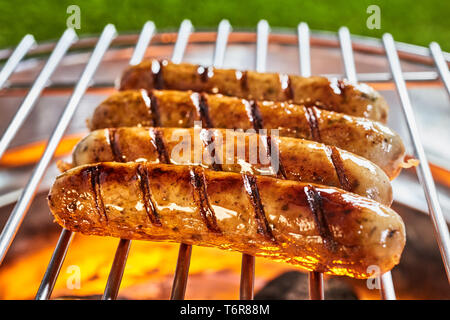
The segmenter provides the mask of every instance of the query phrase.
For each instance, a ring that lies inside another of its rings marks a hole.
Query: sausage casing
[[[399,261],[405,242],[405,232],[402,220],[394,211],[372,200],[335,188],[267,177],[207,170],[199,167],[141,163],[121,163],[112,162],[76,167],[58,176],[49,193],[49,206],[57,222],[64,228],[86,234],[119,237],[125,239],[169,241],[234,250],[290,263],[306,269],[337,275],[346,275],[357,278],[367,278],[374,265],[383,273],[393,268]]]
[[[201,92],[216,93],[248,99],[279,101],[291,101],[298,104],[314,105],[324,109],[385,122],[387,121],[388,106],[383,97],[369,86],[361,83],[351,83],[345,80],[328,79],[323,77],[303,77],[292,75],[285,75],[274,73],[260,73],[252,71],[240,71],[228,69],[205,68],[201,66],[186,63],[176,64],[166,61],[150,60],[128,68],[123,74],[120,83],[120,90],[137,89],[160,89],[191,90]]]
[[[392,204],[392,190],[389,179],[381,169],[366,159],[337,148],[306,140],[273,136],[266,136],[221,129],[208,129],[192,128],[188,129],[166,128],[125,127],[96,130],[90,133],[75,148],[73,154],[73,166],[102,162],[133,162],[167,163],[182,165],[199,165],[214,170],[274,176],[283,179],[307,182],[340,188],[369,198],[388,206]]]
[[[116,93],[108,98],[97,107],[89,123],[91,130],[113,127],[132,126],[179,127],[185,128],[193,127],[195,121],[201,121],[202,126],[206,128],[221,128],[246,130],[263,128],[270,129],[278,129],[280,136],[299,138],[320,142],[328,145],[335,146],[361,156],[377,164],[392,180],[400,172],[405,150],[402,140],[397,133],[380,123],[365,119],[328,111],[316,108],[269,101],[254,103],[242,99],[220,95],[201,94],[193,92],[173,91],[168,90],[158,91],[133,90]]]

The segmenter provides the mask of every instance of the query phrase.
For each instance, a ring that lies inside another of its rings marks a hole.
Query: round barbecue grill
[[[430,214],[446,273],[450,278],[450,242],[447,224],[450,220],[449,151],[443,150],[441,141],[450,139],[447,125],[450,119],[447,94],[450,94],[449,53],[442,52],[438,44],[432,43],[429,48],[394,42],[391,34],[385,34],[382,40],[351,35],[345,26],[336,33],[310,31],[306,23],[300,23],[297,30],[271,30],[265,19],[259,22],[256,31],[233,31],[226,19],[220,23],[217,32],[209,31],[194,32],[191,22],[185,19],[177,32],[157,32],[153,22],[146,23],[140,34],[117,35],[114,25],[107,25],[100,36],[78,38],[72,29],[68,29],[56,43],[36,44],[31,35],[25,36],[15,50],[0,50],[0,59],[5,62],[0,73],[0,101],[2,106],[0,154],[4,161],[15,148],[38,141],[47,141],[44,153],[34,160],[36,164],[21,170],[0,163],[0,214],[9,216],[0,236],[0,262],[4,259],[26,214],[34,214],[29,208],[37,193],[46,191],[57,173],[54,158],[58,152],[58,144],[72,134],[85,132],[85,120],[96,105],[114,90],[114,82],[128,64],[136,64],[145,58],[170,59],[177,64],[183,61],[226,68],[251,69],[261,72],[299,73],[303,76],[318,75],[367,82],[384,95],[391,107],[388,125],[401,134],[405,142],[407,153],[421,161],[416,170],[405,170],[393,183],[395,201],[407,207]],[[35,299],[49,299],[74,234],[63,229]],[[102,299],[117,299],[131,241],[121,239],[118,245]],[[171,294],[171,299],[184,299],[192,246],[181,244]],[[243,255],[240,294],[241,299],[253,299],[255,262],[254,257]],[[312,271],[309,276],[310,299],[324,299],[323,275]],[[381,299],[396,299],[390,271],[377,278]],[[15,202],[12,212],[5,212],[4,207]],[[49,129],[55,126],[49,139]]]

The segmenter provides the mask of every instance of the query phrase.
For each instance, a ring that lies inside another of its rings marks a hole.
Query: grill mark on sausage
[[[287,89],[289,100],[292,101],[294,100],[294,90],[292,86],[292,83],[291,78],[292,77],[288,76],[288,85]]]
[[[332,146],[326,146],[327,152],[327,154],[331,160],[332,163],[337,175],[342,189],[346,190],[347,191],[352,191],[352,185],[349,180],[341,157],[339,152],[336,147]]]
[[[154,60],[153,59],[151,67],[151,71],[153,76],[153,86],[154,88],[159,90],[163,89],[164,85],[163,72],[163,68],[166,62],[162,61]]]
[[[206,83],[208,82],[209,78],[211,78],[213,74],[213,68],[211,67],[207,67],[199,66],[197,69],[197,73],[199,74],[201,82]]]
[[[254,129],[258,134],[259,130],[263,129],[263,121],[258,102],[254,101],[255,100],[251,100],[249,101],[248,102],[249,110],[247,110],[247,115],[248,113],[249,120],[252,124]],[[286,179],[286,173],[283,166],[281,161],[281,157],[279,157],[279,172],[277,172],[277,176],[280,176]],[[271,140],[270,135],[266,135],[267,151],[267,155],[272,161],[271,156]],[[278,152],[278,148],[276,151]]]
[[[240,83],[241,90],[245,92],[248,92],[249,89],[248,84],[248,76],[247,71],[236,71],[236,78]]]
[[[190,169],[190,176],[192,187],[193,185],[194,200],[197,204],[202,218],[207,228],[212,232],[217,233],[222,233],[218,226],[214,210],[211,208],[208,197],[206,189],[206,183],[203,169],[198,167],[194,167]]]
[[[156,210],[156,208],[151,198],[150,188],[149,184],[148,175],[148,168],[140,163],[136,169],[136,175],[138,179],[139,185],[145,209],[148,217],[151,223],[156,226],[162,226],[159,215]]]
[[[204,93],[198,94],[200,93],[192,93],[190,97],[192,102],[195,107],[204,127],[209,128],[210,128],[214,127],[210,117],[209,114],[209,107],[206,95]]]
[[[249,119],[253,126],[253,127],[257,134],[261,128],[262,130],[263,126],[263,120],[260,112],[258,103],[254,100],[249,100],[249,105],[250,109],[248,113],[249,115]]]
[[[249,196],[251,204],[254,209],[255,215],[255,219],[257,223],[257,232],[265,237],[271,241],[276,241],[273,235],[272,230],[265,214],[263,205],[261,201],[259,191],[256,182],[256,177],[253,175],[243,173],[242,176],[244,187],[246,191]]]
[[[345,103],[348,99],[347,98],[347,90],[348,86],[346,84],[344,80],[340,79],[338,80],[337,81],[337,85],[341,92],[341,94],[340,94],[343,98],[343,99]]]
[[[206,68],[202,66],[198,66],[197,71],[198,75],[199,74],[201,82],[207,82],[208,78],[207,80],[207,70]]]
[[[151,107],[151,99],[146,89],[141,89],[139,90],[141,97],[142,103],[145,105],[148,116],[148,120],[151,120],[153,117],[153,113]]]
[[[277,178],[283,179],[287,179],[287,177],[286,172],[282,163],[281,155],[279,151],[278,145],[274,142],[273,147],[278,155],[278,167]],[[267,155],[270,160],[273,161],[272,156],[272,139],[270,135],[266,135],[267,151]]]
[[[215,138],[211,131],[209,130],[202,129],[200,133],[200,139],[201,139],[206,150],[211,156],[213,158],[212,169],[215,171],[222,171],[222,165],[216,161],[215,144]],[[206,132],[206,134],[203,133]]]
[[[158,158],[161,163],[168,164],[170,163],[170,159],[168,154],[167,151],[162,133],[158,128],[150,128],[149,132],[152,139],[152,142],[158,153]]]
[[[195,96],[192,100],[199,114],[202,121],[203,126],[207,128],[213,128],[214,126],[210,118],[209,113],[209,107],[207,97],[204,93],[198,94],[196,92]],[[216,171],[222,171],[222,165],[216,162],[215,153],[215,142],[214,137],[208,129],[206,138],[202,133],[205,131],[201,131],[200,137],[207,151],[213,158],[212,169]]]
[[[318,141],[316,142],[321,142],[320,131],[318,126],[318,122],[316,113],[314,108],[312,107],[305,107],[305,111],[306,118],[308,122],[313,140]]]
[[[201,93],[200,96],[200,100],[199,105],[200,111],[204,120],[201,121],[204,121],[207,128],[213,128],[214,126],[211,119],[209,115],[209,107],[206,95],[203,93]]]
[[[103,220],[103,217],[108,222],[108,218],[106,214],[106,211],[101,193],[100,186],[100,178],[99,176],[101,167],[98,165],[92,167],[88,167],[87,170],[89,172],[90,178],[91,187],[94,199],[96,209],[100,217],[100,220]]]
[[[293,98],[293,90],[290,76],[285,74],[281,74],[279,75],[281,87],[283,91],[286,98],[286,100],[291,101]]]
[[[315,188],[315,187],[310,185],[304,187],[304,191],[317,228],[318,228],[319,234],[323,240],[325,247],[329,250],[334,252],[337,248],[337,244],[333,237],[328,225],[323,209],[322,202],[322,198],[319,192]]]
[[[150,107],[151,115],[153,123],[153,126],[158,127],[162,126],[161,125],[161,120],[159,110],[159,105],[157,97],[155,96],[153,90],[150,94]]]
[[[108,131],[108,137],[109,143],[113,157],[114,161],[119,162],[123,162],[124,158],[123,157],[120,149],[117,143],[116,138],[116,132],[117,132],[116,128],[109,128]]]

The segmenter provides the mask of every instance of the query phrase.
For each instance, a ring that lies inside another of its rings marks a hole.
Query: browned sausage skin
[[[253,175],[211,171],[199,167],[141,163],[103,163],[77,167],[64,173],[57,178],[49,193],[49,206],[57,222],[63,227],[75,232],[140,240],[169,241],[222,248],[290,263],[305,269],[358,278],[368,278],[370,266],[377,266],[382,273],[390,270],[398,263],[405,243],[405,232],[402,220],[394,211],[372,200],[335,188]]]
[[[263,128],[270,129],[279,129],[280,136],[299,138],[316,141],[328,145],[335,146],[361,156],[373,162],[383,169],[390,179],[395,178],[400,171],[405,151],[404,145],[399,135],[381,123],[315,108],[280,102],[252,102],[242,99],[220,95],[201,94],[189,91],[153,90],[148,93],[144,90],[131,90],[113,94],[97,107],[89,124],[91,130],[113,127],[132,126],[138,126],[179,127],[184,128],[193,127],[195,121],[201,121],[203,126],[207,128],[211,127],[243,130]]]
[[[191,90],[201,92],[216,93],[248,99],[279,101],[290,101],[297,104],[313,105],[328,110],[371,119],[376,121],[387,122],[388,105],[382,96],[366,84],[358,83],[351,83],[346,80],[332,80],[322,77],[302,77],[294,75],[284,75],[273,73],[261,73],[250,71],[239,71],[232,69],[205,68],[201,66],[186,63],[176,64],[166,61],[151,60],[143,62],[138,65],[129,67],[123,74],[120,83],[120,90],[137,89],[160,89]]]
[[[246,172],[258,175],[268,175],[280,178],[337,187],[369,198],[388,206],[392,204],[392,190],[389,179],[381,169],[366,159],[337,148],[306,140],[273,136],[265,136],[222,129],[178,128],[163,128],[126,127],[95,130],[77,144],[73,154],[73,166],[109,161],[126,162],[140,162],[161,163],[161,154],[165,155],[165,163],[184,165],[196,165],[215,170],[241,173]]]

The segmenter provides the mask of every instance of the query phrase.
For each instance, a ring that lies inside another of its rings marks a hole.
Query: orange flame
[[[54,289],[52,297],[83,297],[102,294],[104,290],[119,239],[103,237],[85,236],[77,234],[69,250]],[[170,291],[178,253],[178,244],[149,242],[143,241],[133,241],[131,247],[119,293],[119,298],[142,299],[169,299]],[[237,299],[239,294],[239,288],[241,261],[241,254],[212,248],[197,247],[193,248],[186,299]],[[54,242],[46,247],[31,254],[17,259],[0,270],[0,299],[30,299],[34,298],[54,248]],[[263,259],[257,258],[255,290],[259,289],[269,280],[286,271],[295,269],[291,266]]]
[[[43,140],[21,146],[13,148],[8,149],[7,151],[0,160],[0,166],[11,167],[17,167],[21,166],[28,165],[38,162],[44,152],[47,142],[48,141]],[[71,153],[74,147],[81,139],[86,134],[82,133],[78,133],[74,134],[68,135],[61,140],[55,152],[55,157],[60,157],[65,156]]]

